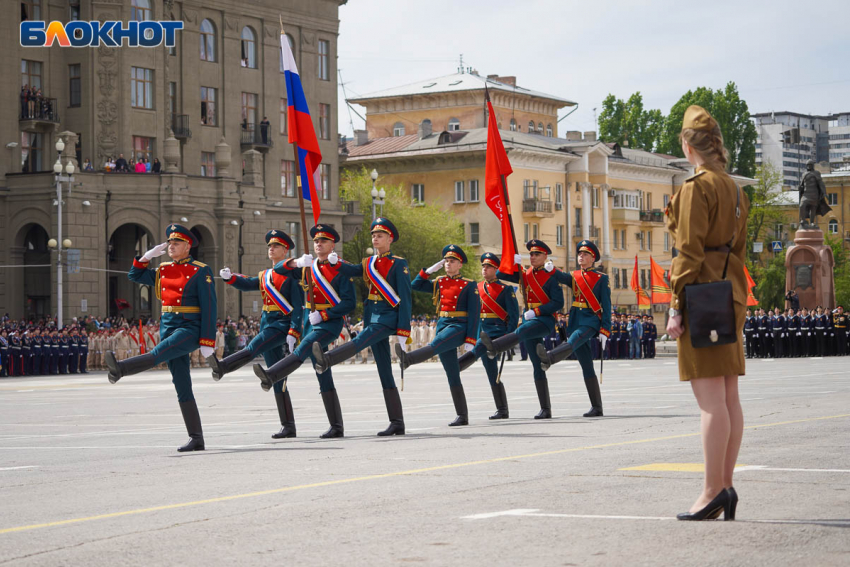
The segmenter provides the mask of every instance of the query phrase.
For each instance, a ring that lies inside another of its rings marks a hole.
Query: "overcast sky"
[[[784,110],[808,113],[850,112],[850,0],[774,1],[748,0],[703,2],[654,0],[637,1],[603,0],[351,0],[340,8],[339,65],[349,97],[457,72],[459,58],[482,74],[516,75],[519,85],[579,102],[578,110],[560,123],[559,132],[595,129],[594,110],[610,92],[623,99],[640,90],[647,108],[659,108],[665,115],[683,93],[700,86],[719,88],[733,80],[753,113]],[[351,136],[349,115],[341,88],[339,92],[339,132]],[[352,113],[355,129],[365,123]]]

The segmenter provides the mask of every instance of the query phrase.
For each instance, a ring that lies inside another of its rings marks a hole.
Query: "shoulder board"
[[[158,265],[156,269],[157,271],[165,267],[173,264],[173,262],[163,262]]]
[[[400,260],[405,260],[405,258],[399,256],[393,255],[392,254],[392,258]]]
[[[207,267],[207,265],[199,261],[196,260],[192,262],[195,265],[201,267]]]
[[[464,281],[471,283],[478,283],[473,280],[469,278],[464,277],[460,278]]]
[[[693,175],[689,177],[685,180],[686,182],[691,181],[697,178],[706,173],[706,172],[707,171],[703,170],[699,172],[698,172]]]

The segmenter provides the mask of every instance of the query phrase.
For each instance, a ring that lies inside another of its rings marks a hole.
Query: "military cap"
[[[539,252],[544,253],[548,255],[552,253],[551,248],[544,242],[541,240],[533,239],[526,242],[526,248],[531,252]]]
[[[491,252],[487,252],[482,255],[480,259],[482,265],[489,265],[494,267],[498,269],[500,266],[500,260],[498,256]]]
[[[599,251],[597,247],[592,241],[588,240],[583,240],[577,244],[576,249],[576,256],[580,252],[584,251],[593,255],[594,261],[598,261],[600,259],[600,255]]]
[[[166,230],[166,239],[170,240],[174,239],[189,242],[191,247],[194,247],[198,245],[198,241],[191,231],[179,224],[170,224]]]
[[[682,129],[690,129],[711,131],[717,124],[717,123],[710,113],[703,108],[697,105],[691,105],[685,110]]]
[[[451,244],[444,247],[442,251],[442,255],[444,259],[453,258],[459,260],[463,263],[467,263],[467,257],[461,247],[453,244]]]
[[[310,229],[310,233],[311,237],[314,241],[318,239],[327,239],[337,243],[340,239],[340,237],[338,233],[332,226],[324,224],[318,224]]]
[[[392,222],[388,219],[384,217],[378,217],[371,223],[370,233],[379,232],[384,232],[391,235],[393,237],[393,241],[396,242],[399,240],[399,235],[398,231]]]
[[[288,250],[295,248],[294,240],[282,230],[272,229],[265,235],[265,241],[268,245],[275,243],[282,245]]]

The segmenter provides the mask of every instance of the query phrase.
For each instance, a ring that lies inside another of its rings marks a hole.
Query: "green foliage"
[[[765,242],[771,240],[770,235],[766,234],[777,224],[785,221],[780,193],[783,177],[781,172],[768,161],[756,169],[755,184],[744,188],[750,202],[750,207],[747,222],[747,255],[749,259],[748,263],[752,272],[755,266],[764,267],[760,255],[753,253],[753,243],[759,241]]]
[[[599,117],[599,133],[600,139],[610,142],[615,142],[621,145],[626,145],[631,148],[644,149],[654,151],[663,120],[663,116],[660,110],[644,110],[641,92],[636,92],[626,101],[618,99],[611,94],[603,101],[602,110]]]
[[[825,241],[832,249],[835,263],[834,270],[834,276],[836,300],[836,305],[841,305],[845,307],[845,312],[850,306],[850,252],[844,246],[841,237],[836,235],[826,234]]]
[[[751,275],[757,285],[753,290],[754,296],[759,300],[759,307],[766,309],[778,307],[784,308],[785,302],[784,298],[785,294],[786,274],[785,261],[785,249],[783,251],[775,255],[766,267],[755,267],[752,271]]]
[[[415,277],[421,268],[426,268],[440,260],[443,247],[449,244],[461,245],[469,260],[463,267],[462,275],[476,280],[480,274],[480,263],[471,246],[465,244],[466,240],[464,226],[452,213],[432,204],[412,204],[408,189],[400,185],[384,187],[386,194],[382,215],[391,220],[400,232],[400,240],[392,245],[393,254],[405,258],[409,266],[411,280]],[[369,255],[366,249],[371,247],[371,199],[372,181],[366,168],[355,171],[343,171],[340,187],[341,200],[358,201],[359,213],[364,216],[363,225],[353,238],[345,242],[342,257],[351,262],[357,262]],[[413,292],[413,315],[434,315],[435,309],[429,294]],[[364,298],[367,291],[362,278],[354,281],[360,298]],[[362,305],[358,304],[357,314],[362,312]]]

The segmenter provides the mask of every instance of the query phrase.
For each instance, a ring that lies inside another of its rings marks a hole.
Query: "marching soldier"
[[[554,268],[550,263],[545,268],[551,249],[541,240],[530,240],[525,244],[530,253],[530,267],[525,271],[524,278],[528,302],[523,316],[524,321],[515,331],[493,340],[485,331],[481,333],[480,337],[488,352],[488,356],[494,360],[500,353],[512,348],[523,341],[533,367],[534,381],[541,409],[534,419],[551,419],[551,408],[548,381],[536,347],[542,343],[542,338],[551,333],[556,323],[555,314],[563,308],[564,301],[563,292],[553,272]],[[498,278],[515,283],[521,283],[520,273],[508,274],[498,271]],[[514,258],[514,265],[521,265],[521,258],[517,253]]]
[[[445,246],[442,251],[443,259],[426,269],[422,269],[411,284],[413,290],[432,294],[439,318],[436,339],[424,347],[406,353],[398,343],[395,348],[402,370],[438,355],[446,373],[457,416],[448,426],[468,426],[468,408],[460,374],[457,352],[458,347],[463,346],[465,354],[471,352],[476,344],[479,323],[480,305],[478,286],[474,281],[460,275],[461,268],[468,260],[461,247],[453,244]],[[446,275],[431,280],[430,275],[445,267]]]
[[[406,260],[391,253],[391,244],[399,239],[399,232],[389,219],[378,217],[371,225],[372,244],[376,253],[358,265],[342,264],[340,269],[344,276],[364,278],[368,292],[363,311],[364,329],[352,341],[324,353],[320,343],[314,343],[312,347],[317,373],[323,373],[332,366],[351,358],[358,352],[370,347],[374,356],[382,386],[390,424],[379,436],[404,435],[405,431],[401,400],[393,378],[389,337],[394,335],[404,351],[410,336],[411,308],[411,282]]]
[[[500,263],[498,256],[489,252],[481,255],[482,273],[484,281],[477,283],[480,302],[480,319],[477,334],[484,332],[492,339],[498,338],[515,331],[518,324],[519,314],[518,304],[513,287],[500,283],[496,276]],[[509,409],[504,384],[501,380],[497,381],[499,374],[499,362],[486,355],[487,349],[479,337],[472,352],[465,352],[457,361],[461,372],[470,367],[476,359],[480,358],[487,374],[497,411],[488,419],[509,419]]]
[[[213,352],[217,306],[212,272],[206,264],[193,260],[189,251],[198,242],[189,230],[177,224],[171,224],[166,231],[167,242],[158,245],[134,260],[129,276],[130,281],[155,287],[157,298],[162,301],[162,342],[149,353],[121,361],[116,360],[115,353],[109,350],[104,356],[109,372],[109,381],[114,384],[124,376],[140,373],[166,361],[171,372],[181,411],[190,439],[187,443],[179,448],[180,452],[201,450],[205,448],[200,417],[192,390],[189,355],[200,344],[204,355],[210,356]],[[160,264],[155,270],[148,267],[151,260],[164,254],[166,250],[173,261]]]
[[[584,379],[592,407],[583,417],[603,417],[603,409],[599,383],[594,369],[588,341],[599,335],[603,345],[607,341],[611,327],[611,305],[609,280],[606,274],[592,270],[593,264],[600,259],[600,254],[595,244],[588,240],[582,240],[577,246],[577,258],[580,269],[568,274],[559,270],[555,272],[558,283],[570,286],[573,290],[574,299],[569,314],[568,340],[557,348],[547,353],[540,344],[536,347],[544,372],[552,365],[565,359],[574,353],[582,369]]]
[[[847,355],[847,340],[848,318],[846,313],[844,313],[843,306],[838,305],[836,311],[833,316],[833,324],[835,335],[835,351],[837,355],[842,356]]]
[[[275,364],[267,362],[267,370],[258,364],[254,364],[254,372],[260,379],[262,388],[267,391],[274,387],[276,391],[282,387],[287,376],[299,368],[308,357],[315,362],[312,352],[313,344],[319,344],[324,352],[343,332],[346,315],[356,307],[356,296],[351,277],[342,273],[343,266],[348,264],[339,260],[334,248],[340,237],[337,231],[331,226],[319,224],[311,228],[310,233],[314,243],[315,260],[310,254],[303,255],[300,259],[285,261],[276,265],[274,270],[279,274],[287,274],[290,279],[302,282],[302,287],[309,287],[309,280],[313,281],[312,303],[308,300],[304,307],[310,311],[304,326],[304,335],[298,347],[290,349],[290,354]],[[329,368],[323,372],[316,372],[321,395],[330,427],[320,438],[335,438],[344,436],[344,426],[338,394],[333,381],[332,372]]]

